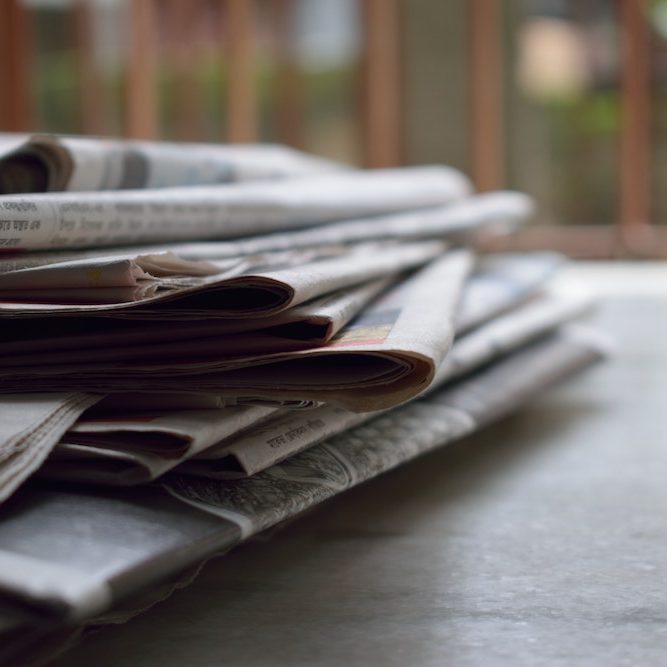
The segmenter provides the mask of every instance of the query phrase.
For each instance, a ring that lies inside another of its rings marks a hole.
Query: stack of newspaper
[[[21,645],[24,627],[52,627],[94,617],[133,593],[177,575],[180,570],[405,461],[473,431],[520,406],[537,391],[598,360],[604,353],[597,335],[572,322],[589,309],[587,300],[567,298],[547,287],[562,259],[549,253],[476,257],[479,236],[504,233],[531,216],[531,199],[517,192],[475,194],[461,172],[441,166],[359,171],[278,146],[214,146],[0,135],[0,300],[3,354],[0,362],[0,589],[8,601],[0,632],[12,637],[7,652]],[[21,600],[20,612],[9,601]]]

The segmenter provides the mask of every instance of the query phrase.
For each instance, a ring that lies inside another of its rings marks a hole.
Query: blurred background
[[[295,0],[0,0],[0,131],[76,133],[194,141],[264,141],[285,143],[313,153],[371,167],[440,162],[453,165],[470,174],[479,189],[513,188],[535,195],[539,206],[538,222],[511,241],[515,248],[556,248],[583,257],[667,257],[667,84],[667,0]]]

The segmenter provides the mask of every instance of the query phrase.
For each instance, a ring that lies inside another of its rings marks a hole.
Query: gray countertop
[[[54,665],[81,666],[346,665],[655,665],[667,662],[667,267],[662,265],[599,264],[574,266],[561,281],[569,290],[591,284],[602,293],[602,306],[594,320],[617,340],[615,358],[540,398],[517,415],[335,499],[269,537],[254,541],[208,564],[193,585],[123,626],[106,628],[62,656]]]

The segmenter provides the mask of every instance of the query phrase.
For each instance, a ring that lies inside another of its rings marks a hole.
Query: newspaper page
[[[16,133],[0,132],[0,160],[6,154],[11,152],[24,143],[27,139],[28,135],[20,133]]]
[[[85,410],[99,400],[99,396],[80,393],[34,393],[36,394],[6,395],[0,396],[0,411],[3,416],[0,426],[0,503],[7,498],[41,465],[60,438]]]
[[[362,242],[368,240],[391,239],[413,240],[424,238],[445,238],[469,245],[482,229],[499,234],[514,230],[534,213],[534,200],[524,193],[509,191],[496,191],[477,194],[471,193],[463,198],[452,199],[444,205],[383,215],[371,218],[344,220],[310,228],[263,235],[236,241],[228,241],[226,247],[222,244],[189,244],[180,251],[185,256],[193,259],[220,256],[224,253],[251,254],[271,250]]]
[[[563,256],[553,252],[534,252],[530,253],[510,253],[482,256],[477,264],[473,278],[467,285],[465,297],[457,314],[456,324],[458,333],[466,332],[493,317],[506,311],[522,301],[531,297],[539,287],[545,284],[566,263]]]
[[[203,260],[185,260],[165,251],[149,254],[129,255],[119,258],[107,258],[90,263],[86,259],[51,267],[43,277],[37,277],[39,272],[25,271],[27,285],[52,285],[56,279],[65,284],[91,285],[91,277],[85,272],[93,272],[97,285],[101,282],[108,287],[134,289],[147,285],[157,290],[154,278],[172,275],[204,275],[213,271],[224,271],[226,275],[252,270],[246,259],[223,267]],[[562,262],[562,258],[554,253],[528,253],[520,255],[501,255],[482,258],[478,264],[474,281],[475,299],[466,300],[465,307],[458,317],[461,330],[469,329],[484,319],[488,311],[500,312],[516,297],[528,295],[534,287],[547,279]],[[51,306],[32,307],[28,304],[5,304],[0,305],[0,316],[42,315],[50,313]],[[112,314],[125,308],[87,308],[82,310],[61,304],[54,314]],[[267,256],[250,260],[264,264],[306,261],[310,256],[291,252],[289,255]],[[139,319],[160,319],[164,311],[148,312],[145,303],[138,313]],[[176,312],[170,314],[171,318],[180,316],[189,320],[198,315],[192,310],[183,311],[182,305]],[[8,274],[6,283],[0,274],[0,285],[9,285],[13,274]],[[65,329],[72,326],[59,321],[59,328]],[[21,328],[18,324],[11,325],[5,322],[5,327]],[[210,310],[201,314],[214,315],[214,311]],[[62,271],[62,276],[57,279],[57,273]],[[78,272],[85,268],[83,276]]]
[[[182,463],[194,456],[207,461],[190,461],[179,469],[184,471],[219,478],[233,478],[255,473],[313,444],[373,417],[373,413],[352,413],[341,408],[324,405],[303,413],[278,413],[262,423],[235,437],[209,443],[206,448],[188,449],[182,454],[171,450],[148,453],[134,443],[133,433],[153,432],[156,442],[160,442],[159,433],[176,438],[181,443],[188,433],[190,439],[199,438],[197,415],[201,417],[203,430],[207,431],[212,414],[226,420],[227,410],[185,412],[185,419],[180,423],[176,414],[170,414],[166,422],[160,418],[160,413],[129,415],[121,409],[105,420],[89,420],[84,417],[62,438],[42,472],[45,476],[117,484],[140,483]],[[591,302],[578,298],[568,298],[547,293],[457,339],[437,371],[431,390],[539,337],[586,312]],[[477,297],[474,276],[466,285],[458,312],[465,311],[466,302]],[[486,275],[479,280],[485,285]],[[227,408],[234,414],[234,408]]]
[[[30,291],[44,289],[63,290],[65,300],[68,289],[77,288],[134,287],[142,281],[150,281],[162,277],[187,276],[208,276],[217,274],[234,267],[199,260],[193,261],[181,258],[168,251],[159,253],[145,253],[134,256],[128,255],[117,257],[112,256],[96,259],[82,259],[65,262],[54,262],[46,266],[21,269],[0,274],[0,293],[5,294],[4,299],[12,297],[30,299]]]
[[[107,246],[186,240],[238,237],[321,224],[346,219],[442,205],[471,194],[470,182],[459,171],[443,166],[427,166],[347,172],[287,179],[283,181],[106,192],[46,193],[0,196],[0,250],[28,250]]]
[[[179,471],[220,479],[232,479],[254,474],[310,446],[374,417],[377,413],[355,413],[333,406],[324,405],[304,413],[281,413],[266,422],[239,435],[201,452],[195,460],[185,462],[179,467]],[[550,295],[519,308],[456,340],[451,350],[440,366],[432,384],[425,393],[429,393],[456,379],[553,331],[560,326],[584,314],[591,305],[587,300],[569,299]]]
[[[603,354],[596,337],[569,330],[512,354],[462,382],[378,417],[370,422],[308,449],[253,477],[225,482],[182,475],[171,475],[161,488],[154,485],[138,489],[108,490],[41,487],[37,484],[21,490],[0,509],[0,590],[16,599],[22,599],[52,619],[80,620],[100,613],[137,590],[152,585],[218,551],[228,549],[250,535],[303,512],[324,499],[464,435],[518,408],[546,387],[599,360]]]
[[[59,316],[103,316],[133,319],[190,320],[198,318],[265,318],[329,293],[419,266],[442,254],[447,246],[439,240],[424,240],[407,243],[381,241],[336,248],[308,249],[254,256],[221,268],[219,274],[205,275],[192,271],[190,275],[161,275],[144,270],[138,260],[110,259],[102,271],[95,267],[88,271],[70,273],[71,263],[61,266],[62,276],[56,277],[55,268],[50,266],[52,288],[1,290],[2,280],[24,272],[0,275],[0,294],[4,294],[5,301],[0,302],[0,318]],[[144,294],[137,300],[114,303],[105,296],[107,290],[152,288],[153,292]],[[91,303],[77,303],[70,292],[90,294]],[[57,280],[69,283],[72,287],[58,287]],[[26,269],[25,273],[40,273],[40,269]],[[77,279],[83,282],[74,288]],[[163,256],[151,255],[154,260]]]
[[[75,389],[106,393],[128,391],[182,391],[188,389],[221,395],[234,404],[311,400],[331,402],[356,411],[369,411],[390,407],[411,398],[429,385],[435,372],[451,345],[453,334],[453,319],[464,282],[472,264],[472,256],[467,250],[458,250],[435,260],[383,295],[325,346],[281,353],[245,357],[225,356],[213,339],[191,341],[169,346],[139,346],[135,349],[73,352],[67,364],[63,354],[58,355],[58,363],[51,363],[47,354],[35,361],[35,354],[20,359],[15,355],[0,362],[0,391],[25,391],[38,385],[42,390]]]
[[[489,192],[470,196],[443,206],[337,222],[315,227],[212,242],[173,243],[166,245],[134,246],[119,248],[13,253],[0,258],[0,273],[43,267],[56,263],[97,260],[101,263],[106,261],[110,255],[130,259],[149,254],[171,253],[184,260],[207,262],[236,260],[249,255],[259,255],[281,251],[292,252],[297,249],[332,247],[361,242],[398,239],[406,241],[433,238],[460,241],[468,245],[481,228],[491,228],[500,232],[516,226],[526,220],[533,211],[533,199],[519,192]]]
[[[175,496],[237,523],[245,537],[265,529],[325,499],[452,440],[457,439],[506,414],[532,397],[535,392],[587,365],[599,357],[599,353],[565,333],[534,345],[496,363],[483,373],[473,376],[468,380],[381,415],[368,423],[309,448],[254,476],[227,482],[174,473],[164,484]]]
[[[100,305],[103,312],[106,304],[114,302],[106,297],[110,290],[139,289],[146,291],[140,300],[147,300],[154,296],[156,302],[187,296],[193,292],[211,289],[227,279],[240,276],[252,276],[254,271],[264,273],[273,268],[281,269],[349,255],[356,249],[363,249],[362,244],[352,248],[340,246],[279,251],[251,256],[211,261],[185,259],[169,251],[88,258],[52,263],[43,266],[20,269],[0,274],[0,308],[3,314],[16,317],[47,313],[52,310],[55,314],[85,314],[96,311],[95,307],[77,308],[78,304]],[[85,300],[71,295],[84,293],[88,295]],[[110,309],[124,309],[122,305]]]
[[[230,466],[235,472],[253,472],[320,439],[322,435],[340,431],[359,417],[339,408],[317,409],[319,416],[303,418],[292,413],[289,418],[294,424],[281,429],[289,435],[282,437],[252,438],[253,446],[242,445],[243,438],[227,445],[223,442],[219,448],[210,450],[210,457],[224,459],[219,463],[210,463],[211,474],[228,475]],[[514,305],[543,279],[553,257],[540,254],[483,258],[474,276],[467,282],[457,317],[457,332],[461,331],[461,313],[470,312],[470,303],[486,305],[488,318]],[[159,326],[137,331],[131,336],[122,331],[120,340],[105,328],[93,334],[88,328],[81,334],[77,325],[69,336],[65,331],[60,338],[27,338],[40,332],[24,330],[15,344],[3,342],[5,353],[9,356],[22,352],[36,353],[85,346],[103,348],[114,343],[156,342],[216,334],[208,322],[196,324],[183,323],[183,330],[177,331]],[[137,462],[137,454],[127,451],[114,454],[108,449],[86,450],[82,445],[72,445],[80,450],[70,452],[66,463],[68,475],[80,465],[79,479],[96,469],[98,477],[107,473],[107,483],[118,477],[144,479],[165,467],[162,456],[145,456]],[[350,303],[364,295],[369,286],[362,286],[336,299],[336,295],[287,311],[285,320],[274,319],[274,324],[300,328],[303,322],[307,330],[329,338],[350,315]],[[101,405],[111,405],[112,414],[127,416],[128,411],[161,414],[166,410],[196,409],[202,413],[223,407],[225,401],[211,394],[192,393],[188,394],[138,394],[110,396]],[[32,412],[29,398],[20,398],[21,405],[28,410],[22,423],[27,435],[41,432],[42,414]],[[26,437],[21,456],[31,463],[21,474],[9,473],[16,486],[39,465],[41,458],[31,455],[30,439]],[[441,368],[462,365],[451,363],[456,358],[470,359],[470,354],[459,352],[463,341],[459,340]],[[100,470],[99,459],[116,456],[113,471],[108,463]],[[5,412],[17,416],[21,413],[13,403]],[[40,451],[47,452],[55,441],[52,437]],[[485,344],[472,344],[472,349],[485,350]],[[378,281],[373,289],[381,289],[385,281]],[[10,442],[10,435],[2,435],[2,443]],[[19,457],[17,453],[12,460],[15,471]],[[192,429],[191,438],[197,438],[198,429]],[[59,397],[55,397],[56,405],[60,406]]]
[[[53,191],[92,191],[202,185],[239,181],[274,179],[344,170],[345,165],[307,154],[285,146],[266,144],[243,144],[233,145],[178,143],[48,135],[36,135],[22,140],[20,136],[7,138],[5,154],[0,156],[0,194],[30,193]],[[4,144],[0,135],[0,150]]]
[[[457,353],[447,357],[439,367],[433,382],[433,388],[457,378],[497,356],[504,354],[548,333],[561,325],[590,313],[593,307],[593,302],[590,298],[572,295],[566,296],[546,292],[519,307],[484,324],[461,338]]]
[[[160,476],[182,461],[195,455],[222,440],[226,440],[275,414],[276,408],[253,406],[249,407],[231,407],[214,410],[186,410],[157,413],[136,413],[132,415],[82,418],[70,428],[65,438],[66,443],[52,451],[48,466],[39,470],[41,476],[66,480],[77,480],[92,483],[131,485],[146,483]]]
[[[209,440],[207,447],[188,450],[183,454],[160,450],[147,455],[143,448],[134,444],[133,434],[151,430],[159,443],[158,433],[180,438],[190,429],[191,437],[198,435],[197,413],[187,412],[185,422],[179,425],[177,415],[170,415],[166,424],[156,415],[152,415],[150,427],[144,424],[145,416],[138,418],[119,413],[107,422],[90,422],[83,418],[62,438],[42,472],[45,476],[115,484],[141,483],[178,465],[180,471],[221,479],[231,479],[254,474],[305,448],[372,418],[376,413],[355,413],[333,406],[323,405],[305,412],[276,412],[261,424],[216,443]],[[457,339],[438,370],[429,391],[455,379],[554,330],[558,327],[585,314],[592,304],[587,299],[545,294]],[[209,411],[199,412],[204,430],[212,417]],[[226,411],[217,411],[221,419],[226,419]],[[189,461],[192,456],[202,460]]]
[[[107,422],[90,422],[83,418],[62,438],[42,471],[45,476],[115,484],[141,483],[176,466],[183,472],[221,479],[231,479],[254,474],[312,445],[374,417],[377,413],[355,413],[333,406],[324,405],[304,412],[276,412],[262,423],[236,435],[195,451],[191,449],[178,458],[162,452],[149,454],[134,445],[132,434],[152,430],[158,443],[157,433],[182,438],[189,428],[193,436],[199,432],[196,412],[185,413],[188,420],[179,425],[177,415],[171,415],[166,423],[156,416],[152,416],[150,426],[144,425],[145,416],[138,418],[119,413]],[[430,391],[530,342],[585,313],[591,305],[587,300],[548,294],[486,324],[457,340],[439,368]],[[211,417],[208,411],[198,413],[204,429]],[[226,414],[225,410],[216,412],[224,419]]]
[[[168,322],[128,322],[122,319],[114,320],[67,318],[54,323],[40,320],[10,320],[5,322],[0,337],[5,355],[34,355],[45,354],[52,362],[61,353],[76,351],[126,349],[132,346],[154,346],[168,343],[172,344],[215,337],[220,342],[229,341],[223,347],[246,353],[260,349],[260,344],[267,344],[267,349],[275,349],[283,342],[293,347],[296,343],[311,346],[324,345],[360,311],[391,284],[398,279],[395,275],[351,287],[320,297],[258,322],[253,318],[226,320],[222,319],[178,320]],[[40,326],[43,322],[46,332]]]

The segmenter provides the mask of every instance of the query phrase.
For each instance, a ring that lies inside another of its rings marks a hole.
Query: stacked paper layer
[[[555,294],[547,283],[563,260],[552,254],[477,256],[480,237],[505,233],[526,221],[534,208],[528,196],[513,192],[474,194],[466,177],[451,168],[434,166],[372,171],[355,170],[277,146],[219,147],[73,138],[37,137],[8,142],[0,167],[0,291],[3,355],[0,365],[0,533],[0,591],[37,609],[42,620],[28,619],[37,628],[93,618],[136,590],[174,576],[179,570],[396,465],[471,432],[519,407],[534,393],[601,358],[605,350],[597,336],[573,324],[592,304]],[[123,534],[123,549],[116,548],[113,536]]]

